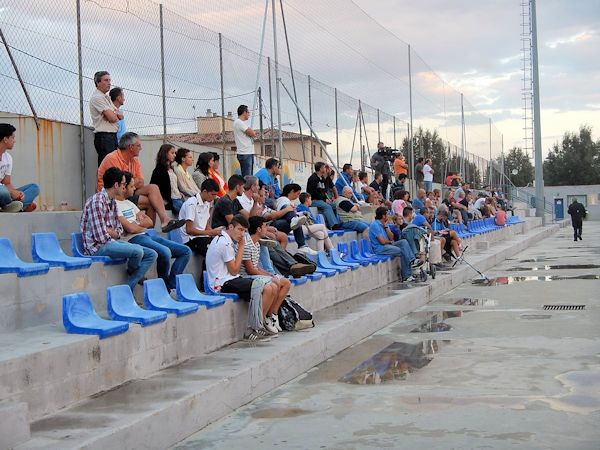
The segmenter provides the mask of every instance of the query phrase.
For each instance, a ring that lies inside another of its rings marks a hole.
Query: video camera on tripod
[[[395,157],[400,155],[403,152],[401,150],[392,148],[388,146],[387,146],[377,150],[383,155],[383,156],[386,161],[392,163]]]

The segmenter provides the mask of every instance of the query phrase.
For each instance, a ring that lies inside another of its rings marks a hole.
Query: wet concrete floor
[[[437,449],[512,448],[535,449],[600,449],[600,285],[598,264],[600,257],[600,223],[585,223],[583,241],[576,244],[571,240],[573,230],[566,228],[484,274],[490,279],[512,277],[517,270],[520,277],[535,277],[535,281],[479,285],[468,282],[322,363],[296,379],[261,397],[178,444],[176,449],[413,449],[420,448]],[[586,305],[584,310],[543,310],[544,305]],[[328,313],[334,316],[358,305],[348,303]],[[543,280],[538,280],[539,270],[544,270]],[[480,277],[473,271],[473,280]],[[398,288],[391,285],[390,293]]]

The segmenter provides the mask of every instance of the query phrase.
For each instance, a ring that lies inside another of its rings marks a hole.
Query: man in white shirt
[[[262,208],[258,201],[259,197],[258,192],[259,188],[258,177],[250,175],[245,177],[244,192],[236,198],[233,204],[233,210],[234,214],[241,214],[247,219],[252,216],[256,216],[260,214]]]
[[[124,232],[121,238],[126,240],[130,243],[139,245],[144,248],[144,253],[152,252],[157,254],[157,276],[163,279],[168,290],[176,289],[176,276],[183,272],[193,252],[187,246],[168,240],[156,235],[152,236],[146,234],[147,229],[153,227],[153,221],[131,201],[126,199],[132,196],[135,189],[135,183],[131,172],[124,171],[125,189],[116,195],[117,214],[119,221],[123,227]],[[176,258],[171,267],[171,258]]]
[[[33,201],[39,194],[39,187],[35,184],[28,184],[16,189],[12,184],[11,177],[13,164],[12,157],[7,151],[13,149],[15,142],[15,137],[16,129],[12,124],[2,123],[0,126],[0,211],[5,212],[30,212],[35,210],[37,206]]]
[[[219,235],[224,228],[223,226],[212,229],[211,224],[211,217],[215,199],[219,190],[219,185],[213,179],[207,178],[201,185],[199,193],[187,199],[183,204],[179,214],[179,220],[185,220],[185,225],[180,230],[182,242],[190,248],[197,255],[205,257],[209,245],[214,237]]]
[[[236,147],[237,158],[240,164],[241,174],[244,177],[253,174],[254,142],[253,139],[256,138],[256,133],[246,122],[249,117],[248,105],[240,105],[237,110],[238,117],[233,124],[233,130]]]
[[[424,187],[427,193],[433,191],[433,183],[434,171],[432,167],[432,160],[429,158],[424,161],[423,169],[423,173]]]
[[[118,145],[117,136],[117,132],[119,128],[119,121],[125,117],[113,103],[108,95],[111,87],[111,81],[110,74],[106,71],[99,71],[94,74],[94,81],[96,88],[90,100],[90,113],[94,128],[94,145],[98,155],[98,167],[106,155],[117,149]]]

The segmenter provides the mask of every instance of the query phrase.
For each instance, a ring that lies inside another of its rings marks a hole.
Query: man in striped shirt
[[[123,193],[125,186],[125,178],[123,172],[114,166],[104,171],[103,178],[104,187],[86,201],[82,214],[80,225],[82,236],[84,253],[91,256],[108,256],[115,259],[128,259],[127,270],[128,276],[127,283],[132,290],[156,260],[158,254],[153,250],[120,239],[123,234],[123,228],[118,218],[117,208],[115,200],[116,196]]]

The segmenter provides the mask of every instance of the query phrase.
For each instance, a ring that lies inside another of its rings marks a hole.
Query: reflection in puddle
[[[310,414],[314,411],[305,410],[300,408],[264,408],[266,409],[257,410],[251,414],[252,417],[258,419],[272,419],[289,418],[296,417],[302,415]]]
[[[411,330],[412,333],[443,332],[448,331],[452,329],[451,325],[444,322],[445,319],[452,318],[462,317],[463,313],[471,311],[450,310],[449,311],[417,312],[410,314],[409,317],[414,317],[419,321],[419,325]]]
[[[424,367],[430,363],[434,354],[438,352],[438,341],[434,340],[427,340],[415,344],[396,342],[389,345],[371,357],[363,362],[351,371],[340,378],[338,381],[351,384],[379,384],[395,380],[405,380],[409,374],[416,370]]]
[[[600,280],[600,275],[586,274],[585,275],[569,276],[560,276],[556,275],[550,276],[526,276],[504,277],[499,277],[488,279],[477,279],[471,281],[473,285],[485,286],[508,285],[518,282],[533,281],[549,281],[572,280]]]
[[[539,271],[543,270],[546,271],[551,270],[574,269],[589,269],[600,268],[600,265],[592,264],[568,264],[566,265],[549,265],[529,267],[514,267],[506,270],[509,271]]]
[[[519,317],[522,319],[530,320],[543,319],[548,319],[552,317],[551,315],[535,314],[524,314]]]
[[[469,306],[498,306],[498,301],[496,300],[488,299],[466,298],[462,298],[452,302],[454,305]]]

